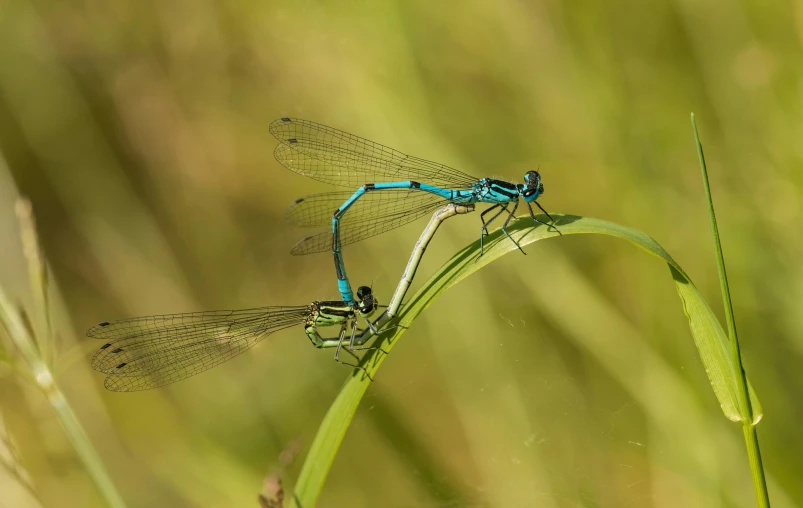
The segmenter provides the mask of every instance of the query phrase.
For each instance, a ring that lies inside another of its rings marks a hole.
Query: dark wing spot
[[[122,351],[122,348],[117,348],[113,350],[112,349],[112,353],[118,353]]]
[[[297,139],[293,138],[289,139],[288,138],[288,142],[291,144],[293,144],[297,143]]]
[[[102,345],[100,349],[105,349],[111,346],[112,345],[111,343],[107,343],[107,344]]]
[[[284,117],[283,117],[280,119],[284,122],[289,122],[291,121],[290,118]]]
[[[297,204],[303,202],[305,198],[301,197],[303,198],[299,198],[294,201],[294,204]]]
[[[100,323],[99,322],[98,326],[104,327],[109,325],[110,323],[105,321]]]
[[[124,367],[124,366],[128,363],[124,362],[122,363],[117,366],[116,365],[116,369],[120,369]]]

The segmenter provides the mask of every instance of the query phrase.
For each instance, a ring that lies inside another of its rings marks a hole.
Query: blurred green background
[[[335,189],[294,174],[274,162],[268,123],[281,115],[316,120],[473,174],[520,181],[525,171],[539,167],[547,190],[540,202],[550,211],[598,217],[641,229],[656,238],[688,272],[721,318],[718,279],[688,113],[697,113],[709,166],[747,370],[766,410],[759,432],[774,507],[803,506],[803,448],[800,441],[803,339],[803,148],[803,6],[798,2],[719,1],[591,2],[380,2],[38,1],[0,1],[0,148],[7,167],[0,170],[0,285],[27,309],[32,305],[14,214],[16,194],[31,197],[52,276],[58,338],[47,345],[61,386],[129,506],[254,506],[264,477],[277,467],[282,450],[299,442],[300,454],[282,476],[290,492],[316,428],[349,371],[310,345],[300,328],[284,331],[223,366],[164,389],[128,394],[107,393],[88,361],[99,344],[83,335],[98,320],[209,309],[298,304],[338,297],[330,255],[291,257],[289,247],[307,233],[283,223],[284,207],[302,194]],[[667,266],[622,241],[571,237],[527,246],[527,257],[512,253],[449,291],[416,322],[372,384],[336,459],[319,506],[751,507],[755,504],[740,428],[724,419],[697,355]],[[41,392],[15,370],[15,353],[0,334],[13,359],[0,369],[0,400],[8,450],[3,457],[0,506],[100,506],[104,504]],[[424,221],[345,249],[346,261],[353,284],[371,284],[386,303]],[[477,213],[446,222],[427,252],[414,289],[457,250],[479,236]]]

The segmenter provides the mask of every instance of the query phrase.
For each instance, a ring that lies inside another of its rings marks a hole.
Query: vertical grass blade
[[[51,346],[42,347],[42,339],[36,341],[14,304],[4,290],[0,286],[0,326],[4,327],[37,385],[43,392],[60,422],[68,438],[93,481],[109,506],[116,508],[122,508],[126,506],[103,463],[55,379],[49,366],[42,357],[41,350]],[[47,277],[42,274],[43,266],[39,252],[39,246],[29,244],[37,239],[35,231],[30,230],[34,223],[30,207],[23,203],[16,208],[20,217],[21,232],[28,262],[37,266],[29,266],[32,281],[45,283]],[[48,289],[44,287],[31,287],[34,294],[44,295]],[[37,304],[44,304],[46,297],[36,296]],[[47,312],[47,308],[36,310],[41,317]],[[49,331],[49,325],[44,327]]]
[[[709,215],[717,260],[718,271],[731,351],[731,361],[737,374],[739,403],[741,407],[741,412],[749,417],[742,421],[745,440],[757,499],[758,507],[769,507],[770,504],[755,425],[757,421],[750,399],[747,378],[742,365],[740,349],[724,259],[714,208],[703,150],[698,131],[695,117],[692,112],[691,119],[701,172],[708,205]]]

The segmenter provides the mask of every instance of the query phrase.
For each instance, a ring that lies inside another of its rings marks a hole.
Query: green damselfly
[[[353,344],[357,329],[357,317],[361,317],[372,327],[367,319],[379,305],[369,287],[360,287],[358,291],[358,301],[353,305],[340,301],[317,301],[305,306],[270,306],[239,310],[212,311],[148,316],[100,323],[87,330],[87,336],[107,341],[92,357],[92,368],[107,375],[104,385],[111,391],[135,391],[156,388],[193,376],[228,360],[250,348],[276,331],[303,324],[307,336],[316,348],[336,348],[335,359],[339,361],[339,353],[349,325],[351,329],[349,344]],[[341,329],[338,338],[325,338],[320,335],[318,327],[333,327],[339,325]]]
[[[384,326],[397,312],[428,244],[442,221],[454,215],[470,212],[474,206],[450,204],[436,212],[421,236],[408,262],[407,267],[387,309],[374,324],[367,319],[380,307],[370,287],[362,286],[357,290],[357,300],[352,304],[342,301],[319,301],[303,306],[272,306],[241,310],[211,311],[160,315],[101,322],[88,330],[87,336],[106,341],[92,357],[92,368],[106,374],[105,387],[113,391],[137,391],[161,387],[193,376],[220,364],[242,353],[273,333],[286,328],[303,325],[307,336],[316,348],[335,348],[335,361],[349,365],[358,366],[339,360],[339,352],[345,348],[350,353],[362,349],[367,340],[385,330]],[[341,326],[338,337],[326,338],[320,335],[319,328]],[[358,327],[358,320],[363,320],[367,326],[362,331]],[[350,337],[345,339],[350,328]]]

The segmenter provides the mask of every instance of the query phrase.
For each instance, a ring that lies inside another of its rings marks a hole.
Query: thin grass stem
[[[3,326],[26,366],[32,375],[34,381],[44,394],[52,407],[76,453],[108,505],[114,508],[121,508],[126,506],[103,463],[76,415],[57,383],[48,364],[42,356],[42,350],[51,348],[49,344],[42,348],[42,340],[37,341],[18,310],[1,286],[0,288],[0,326]],[[38,266],[29,266],[32,284],[41,283],[45,285],[31,288],[34,294],[46,295],[46,275],[41,275],[44,265],[39,254],[39,247],[30,243],[36,241],[35,231],[30,231],[34,223],[30,207],[23,202],[17,207],[27,262]],[[46,297],[40,296],[34,298],[39,306],[46,303]],[[46,308],[37,309],[39,316],[43,316],[48,312]],[[45,325],[45,329],[49,336],[49,325]],[[43,322],[50,322],[46,317]]]
[[[749,417],[742,420],[743,429],[758,506],[762,508],[768,508],[770,504],[755,425],[748,389],[747,377],[742,365],[739,343],[736,328],[733,308],[726,271],[723,252],[721,244],[707,172],[707,168],[694,114],[692,112],[691,119],[708,207],[709,215],[717,260],[717,265],[731,351],[731,357],[738,381],[738,397],[742,412]]]

